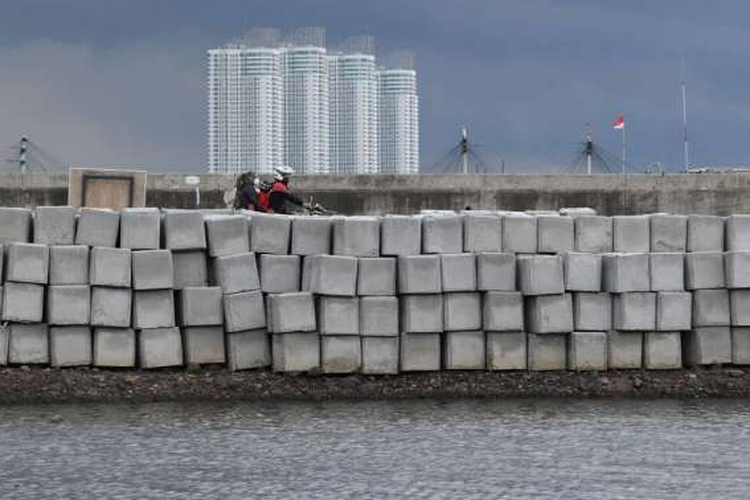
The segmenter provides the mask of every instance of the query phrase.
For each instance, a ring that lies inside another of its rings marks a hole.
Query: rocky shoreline
[[[414,373],[391,376],[291,374],[266,371],[231,372],[221,368],[205,368],[198,370],[121,371],[80,368],[63,370],[22,366],[0,369],[0,404],[88,402],[145,402],[162,401],[292,399],[304,400],[353,399],[444,398],[479,397],[685,397],[750,397],[750,370],[720,367],[670,371],[644,371],[638,370],[595,372],[436,372]]]

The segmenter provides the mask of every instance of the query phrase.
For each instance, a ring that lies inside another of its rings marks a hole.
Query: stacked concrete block
[[[0,245],[4,245],[10,243],[27,243],[31,241],[32,214],[31,210],[25,208],[5,207],[0,207]]]
[[[602,256],[598,254],[574,252],[565,254],[563,261],[565,286],[567,291],[576,292],[597,292],[601,291],[602,285]]]
[[[332,226],[333,236],[333,253],[337,255],[357,257],[378,257],[380,254],[380,221],[378,217],[368,216],[356,216],[354,217],[337,217],[333,218]]]
[[[249,330],[256,330],[266,327],[268,321],[266,309],[262,292],[258,290],[249,291],[223,295],[222,300],[223,308],[224,328],[226,332],[237,332]]]
[[[514,253],[480,253],[476,255],[476,265],[477,289],[481,291],[512,291],[516,290],[516,258]]]
[[[687,251],[692,252],[713,251],[720,252],[724,250],[725,234],[725,222],[723,217],[707,215],[689,215],[687,223]]]
[[[320,337],[321,370],[325,373],[333,374],[354,373],[360,371],[362,363],[361,342],[359,336],[324,336]]]
[[[438,371],[441,367],[441,335],[438,333],[403,333],[400,338],[400,371],[406,372],[423,371]]]
[[[99,286],[131,288],[132,253],[130,249],[95,247],[90,251],[89,282],[92,286]]]
[[[398,292],[401,294],[431,294],[443,292],[442,283],[441,260],[439,255],[421,255],[419,256],[403,256],[398,258]]]
[[[267,214],[256,212],[252,212],[250,219],[250,247],[253,252],[261,253],[280,254],[285,254],[289,253],[289,249],[291,237],[291,217],[279,214]]]
[[[680,332],[647,332],[644,334],[643,347],[643,368],[651,370],[659,370],[678,369],[682,367],[682,344]]]
[[[279,334],[273,335],[272,354],[272,362],[273,370],[279,372],[301,372],[316,371],[320,369],[321,361],[321,353],[319,337],[316,333],[295,333],[291,332],[289,333]]]
[[[508,213],[503,216],[502,229],[502,235],[503,251],[511,253],[535,253],[537,250],[537,218],[531,215],[520,213]]]
[[[486,366],[486,350],[485,335],[483,331],[453,331],[445,333],[442,356],[443,360],[443,368],[447,370],[483,370]]]
[[[120,225],[119,246],[122,248],[128,248],[134,250],[146,250],[157,249],[160,247],[161,231],[161,215],[158,208],[124,208],[120,215]]]
[[[726,326],[730,326],[730,304],[729,291],[725,289],[715,289],[711,290],[697,290],[693,292],[693,298],[692,321],[693,327],[703,327]]]
[[[134,367],[136,363],[136,339],[135,330],[128,328],[105,328],[103,327],[94,329],[93,340],[93,364],[98,367],[119,368],[127,368]]]
[[[122,328],[127,328],[131,326],[132,294],[131,289],[99,286],[93,286],[91,292],[91,306],[90,310],[91,314],[90,321],[91,325],[97,327]]]
[[[610,369],[640,369],[642,366],[643,352],[643,340],[644,336],[642,332],[622,332],[613,330],[607,332],[607,351],[608,357],[607,364]]]
[[[76,230],[75,245],[85,245],[91,247],[104,247],[111,248],[117,246],[120,226],[120,214],[110,209],[82,207],[80,210]]]
[[[529,370],[536,371],[541,371],[564,370],[567,368],[567,335],[555,334],[546,334],[542,335],[530,333],[528,334],[527,355],[528,359],[527,364]]]
[[[443,310],[444,314],[443,325],[443,331],[447,332],[454,331],[473,331],[482,329],[482,305],[480,293],[474,292],[455,292],[444,294],[443,303]]]
[[[184,365],[223,364],[226,360],[224,332],[222,326],[197,326],[182,328],[182,348],[184,361]],[[227,334],[227,339],[231,336],[236,334]]]
[[[612,327],[612,297],[609,293],[595,292],[577,292],[573,294],[573,312],[574,330],[580,332],[604,332],[609,331]]]
[[[280,293],[300,291],[301,273],[301,257],[297,255],[289,255],[261,254],[259,262],[259,269],[261,290],[265,293]]]
[[[317,320],[318,332],[323,336],[332,335],[355,336],[359,336],[359,298],[353,297],[343,297],[321,296],[317,298]]]
[[[279,334],[297,332],[315,332],[317,327],[313,294],[307,292],[291,292],[293,293],[272,294],[267,297],[266,305],[268,329],[270,333]]]
[[[220,287],[187,287],[180,290],[177,295],[177,314],[178,324],[183,327],[220,326],[223,324],[223,315],[222,292]]]
[[[271,347],[266,329],[259,329],[226,334],[226,353],[228,368],[233,371],[261,368],[270,366],[272,362],[271,355]]]
[[[687,245],[687,216],[679,215],[669,215],[657,214],[651,216],[650,233],[650,251],[654,253],[659,252],[685,252]]]
[[[250,251],[249,242],[249,232],[247,224],[247,218],[241,215],[217,215],[205,217],[205,232],[207,237],[208,253],[210,257],[218,257],[246,253]]]
[[[750,251],[750,215],[744,214],[735,214],[728,217],[726,221],[725,231],[726,247],[726,251]]]
[[[568,341],[568,352],[567,360],[569,369],[577,371],[592,371],[590,370],[602,371],[607,369],[607,333],[603,332],[574,332],[570,334]]]
[[[37,323],[42,321],[44,310],[44,286],[36,284],[5,281],[2,297],[3,304],[2,311],[2,321],[30,323]]]
[[[50,285],[47,289],[46,312],[47,323],[51,325],[89,325],[90,319],[91,291],[89,285]]]
[[[646,253],[650,251],[650,220],[648,216],[641,215],[635,216],[613,216],[612,221],[613,245],[613,251],[619,253]]]
[[[693,252],[685,254],[685,284],[687,290],[710,289],[716,289],[725,288],[726,284],[725,278],[724,259],[724,254],[721,252]]]
[[[48,283],[49,255],[49,247],[44,244],[16,243],[12,243],[4,246],[4,256],[5,280],[14,282],[31,283],[43,285]]]
[[[463,216],[454,214],[450,215],[431,215],[425,216],[422,220],[422,252],[426,254],[436,254],[459,253],[463,252]]]
[[[331,219],[327,217],[315,216],[295,216],[292,221],[291,232],[291,254],[302,256],[326,254],[331,253],[332,227]]]
[[[76,213],[76,209],[71,206],[40,206],[35,209],[34,216],[34,243],[49,245],[73,245],[75,241]]]
[[[574,222],[573,218],[562,216],[537,216],[537,252],[542,254],[551,253],[562,253],[569,252],[574,250]]]
[[[164,327],[166,328],[143,329],[138,332],[138,355],[139,365],[141,368],[148,369],[181,366],[183,362],[182,340],[179,328],[173,327]]]
[[[731,289],[750,288],[750,252],[740,251],[730,251],[725,253],[725,262],[726,284],[727,288]]]
[[[167,209],[163,211],[163,229],[162,233],[164,241],[164,248],[175,251],[186,250],[202,250],[206,248],[206,233],[204,225],[203,216],[200,212],[193,210],[171,209]]]
[[[357,268],[357,294],[361,296],[391,296],[396,294],[396,259],[391,257],[384,258],[359,258]]]
[[[750,365],[750,327],[731,327],[731,334],[732,356],[732,364],[737,365]]]
[[[5,325],[0,325],[0,366],[5,366],[8,362],[8,355],[9,333],[9,329],[10,329],[8,324],[3,324]]]
[[[417,255],[421,253],[422,243],[422,218],[415,216],[393,215],[387,215],[381,218],[381,248],[380,253],[384,256],[396,256]]]
[[[132,321],[133,327],[139,330],[150,329],[175,327],[175,321],[174,295],[172,289],[161,289],[157,290],[136,290],[133,292],[132,307]]]
[[[51,366],[56,367],[87,366],[93,363],[92,334],[89,326],[54,326],[49,328],[49,346],[50,362]]]
[[[498,214],[490,213],[478,213],[466,212],[463,217],[464,228],[463,231],[464,240],[463,251],[468,252],[478,253],[481,252],[502,252],[502,219]]]
[[[362,362],[361,371],[364,374],[377,375],[390,375],[397,374],[399,369],[399,337],[362,337],[361,342],[361,350]]]
[[[51,246],[49,249],[49,272],[48,281],[50,285],[80,285],[89,283],[89,247],[81,245],[73,245],[69,246]]]
[[[685,274],[684,253],[663,252],[665,253],[653,253],[649,254],[650,277],[650,285],[651,291],[683,291],[685,288]]]
[[[532,255],[519,256],[517,263],[519,289],[525,296],[539,295],[560,294],[565,291],[562,258],[558,256]]]
[[[422,295],[403,295],[399,297],[400,327],[402,333],[439,333],[443,332],[443,320],[444,316],[443,307],[443,296],[440,294],[426,294]]]
[[[173,284],[175,289],[179,289],[192,286],[197,287],[207,286],[209,282],[208,273],[208,263],[206,253],[202,251],[186,251],[182,252],[173,252],[172,256],[174,273],[173,278]]]
[[[699,327],[687,332],[683,336],[683,360],[685,364],[689,366],[704,365],[727,364],[732,362],[732,338],[731,329],[727,326],[711,326],[709,327]]]
[[[656,324],[656,293],[648,292],[633,292],[613,295],[613,326],[615,330],[622,331],[654,331]]]
[[[730,309],[730,324],[734,327],[750,327],[750,289],[735,289],[729,291]]]
[[[456,254],[444,254],[440,256],[442,290],[445,292],[474,291],[477,289],[477,275],[476,258],[474,254],[468,253],[458,253]]]
[[[47,324],[42,323],[26,324],[17,324],[9,324],[8,341],[8,364],[20,365],[35,364],[49,364],[49,343],[48,328]]]
[[[485,293],[483,297],[482,308],[482,328],[487,332],[524,332],[524,319],[523,298],[521,292],[513,292],[491,291]]]
[[[526,321],[525,322],[526,328],[529,333],[542,334],[569,333],[573,331],[573,316],[572,299],[571,295],[566,293],[557,295],[543,295],[526,297],[525,310]]]
[[[602,255],[602,283],[603,291],[613,293],[638,292],[646,292],[650,290],[649,257],[647,253],[607,253]]]
[[[486,331],[486,369],[491,371],[512,370],[525,370],[527,366],[527,337],[525,333],[521,331],[513,332],[496,332]]]
[[[169,289],[173,289],[173,268],[172,253],[168,250],[146,250],[140,251],[132,252],[132,286],[134,290],[148,290]]]
[[[692,329],[692,296],[690,292],[658,292],[656,305],[656,332],[665,332],[686,331]]]
[[[305,257],[302,281],[302,290],[322,295],[343,296],[356,296],[357,284],[358,259],[354,257],[343,256],[319,255]]]
[[[226,256],[218,257],[213,259],[213,278],[214,284],[220,286],[224,294],[229,294],[260,289],[260,284],[255,253],[250,252]]]
[[[610,217],[598,216],[582,216],[575,218],[575,243],[577,252],[592,253],[605,253],[612,252],[613,245],[612,224],[612,220]]]
[[[367,296],[359,298],[359,331],[361,338],[362,372],[368,374],[394,374],[398,372],[399,349],[399,299],[394,296]]]

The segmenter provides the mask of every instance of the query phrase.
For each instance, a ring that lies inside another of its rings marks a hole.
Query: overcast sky
[[[447,1],[425,0],[211,0],[0,0],[0,151],[6,159],[10,147],[23,133],[67,166],[140,166],[157,170],[200,171],[206,166],[206,50],[238,37],[251,26],[274,26],[284,29],[307,25],[326,26],[329,45],[356,33],[374,35],[379,53],[408,48],[415,53],[419,80],[422,166],[429,170],[457,141],[459,126],[466,124],[473,140],[482,145],[481,154],[489,163],[504,159],[509,172],[557,170],[572,163],[587,120],[593,124],[595,139],[607,150],[619,156],[621,135],[610,127],[617,114],[625,114],[630,161],[639,167],[659,160],[671,170],[682,166],[680,79],[680,60],[685,56],[692,163],[696,165],[750,165],[750,28],[750,5],[745,1],[683,1],[465,0]]]

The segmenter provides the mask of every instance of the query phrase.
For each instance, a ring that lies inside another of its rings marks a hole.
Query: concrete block
[[[689,292],[658,292],[657,297],[656,322],[656,331],[663,332],[686,331],[691,329],[692,325],[692,294]]]
[[[560,294],[565,291],[562,258],[556,255],[524,255],[518,257],[517,264],[519,289],[525,296],[538,295]]]
[[[168,250],[146,250],[132,252],[132,285],[134,290],[151,290],[173,288],[173,278],[174,274],[172,257],[172,253]]]
[[[267,320],[269,327],[269,332],[274,334],[293,332],[314,332],[317,328],[313,295],[308,292],[292,292],[294,293],[274,294],[268,295],[266,302]]]
[[[647,332],[644,334],[643,355],[643,368],[650,370],[657,370],[678,369],[682,368],[682,345],[680,332]]]
[[[27,243],[31,241],[32,214],[31,210],[26,208],[6,207],[0,207],[0,244],[4,245],[10,243],[18,242],[21,243]]]
[[[513,292],[491,291],[484,294],[482,307],[483,327],[485,331],[501,332],[508,331],[524,331],[524,321],[523,298],[521,292]]]
[[[488,214],[467,212],[463,218],[464,227],[463,229],[464,241],[463,252],[502,252],[502,219],[498,214],[492,213],[486,213]]]
[[[714,326],[710,327],[695,328],[682,336],[683,343],[683,360],[685,364],[689,366],[704,365],[727,364],[732,362],[732,340],[731,329],[726,326]]]
[[[720,252],[724,251],[725,233],[725,222],[723,217],[707,215],[689,215],[687,225],[687,252],[712,251]]]
[[[214,326],[223,324],[223,313],[222,292],[220,287],[186,287],[178,292],[177,312],[178,324],[185,327],[194,326]]]
[[[179,328],[173,327],[171,328],[164,328],[146,329],[138,331],[138,354],[139,364],[141,368],[148,369],[179,366],[183,365],[183,359],[182,340]]]
[[[267,367],[272,365],[270,340],[266,329],[259,329],[226,334],[226,339],[227,359],[228,367],[231,371],[235,371]]]
[[[206,237],[207,235],[208,252],[211,257],[217,257],[250,252],[249,239],[249,231],[246,217],[242,215],[217,215],[204,217]]]
[[[362,365],[361,342],[359,336],[320,336],[321,348],[321,366],[323,373],[334,374],[354,373],[359,371]]]
[[[302,289],[316,294],[338,296],[356,296],[358,263],[357,258],[348,256],[337,256],[319,255],[305,257],[302,282]]]
[[[88,325],[90,321],[91,292],[89,285],[52,285],[47,288],[46,313],[46,319],[49,325]]]
[[[120,224],[120,214],[110,209],[98,208],[82,207],[79,212],[75,241],[75,245],[85,245],[91,247],[101,247],[110,248],[117,247]]]
[[[635,292],[645,292],[650,290],[649,256],[645,253],[610,253],[602,255],[602,285],[603,291],[614,293]]]
[[[183,352],[185,365],[218,364],[222,364],[226,362],[224,332],[222,326],[200,326],[198,327],[187,327],[182,329],[183,341]]]
[[[504,215],[502,223],[502,237],[503,251],[513,253],[535,253],[537,250],[537,218],[526,214],[518,213],[512,213]]]
[[[149,329],[175,327],[175,321],[174,296],[172,290],[137,290],[133,292],[133,318],[132,316],[133,327],[137,329]]]
[[[9,329],[8,356],[8,364],[45,364],[49,363],[49,347],[48,326],[42,323],[24,324],[12,323]]]
[[[602,288],[602,256],[598,254],[572,252],[565,255],[563,260],[564,268],[564,275],[566,290],[570,291],[589,292],[599,292]]]
[[[750,326],[750,290],[746,289],[737,289],[729,291],[730,303],[730,322],[731,326]]]
[[[726,326],[730,326],[730,302],[729,291],[725,289],[719,289],[715,290],[697,290],[693,292],[693,306],[692,323],[694,328],[701,327]]]
[[[319,370],[321,362],[320,343],[319,336],[315,333],[309,333],[286,333],[278,335],[273,335],[273,345],[272,349],[273,365],[273,370],[277,372],[294,372],[315,371]]]
[[[442,290],[445,292],[474,291],[477,289],[477,277],[476,258],[474,254],[468,253],[458,253],[456,254],[444,254],[440,256],[441,260],[441,276]]]
[[[251,252],[247,253],[213,258],[213,276],[214,284],[220,286],[224,294],[231,294],[246,291],[260,290],[260,284],[255,253]]]
[[[485,335],[483,331],[456,331],[452,332],[446,332],[443,344],[443,368],[447,370],[481,370],[485,369],[486,355]]]
[[[161,216],[158,208],[126,208],[121,211],[120,222],[120,231],[119,246],[122,248],[129,248],[133,250],[142,250],[157,249],[160,247],[161,227]]]
[[[582,216],[575,218],[575,229],[576,251],[588,253],[603,253],[612,252],[613,248],[612,218],[603,216]]]
[[[683,291],[685,283],[684,272],[685,271],[684,258],[685,254],[681,253],[668,253],[666,252],[649,254],[650,275],[650,281],[651,291]]]
[[[568,341],[568,369],[578,371],[589,371],[594,370],[603,371],[607,369],[607,336],[606,332],[595,332],[574,332],[570,334]]]
[[[615,330],[622,331],[651,331],[655,330],[656,324],[656,293],[648,292],[630,292],[632,293],[615,294],[613,297],[613,326]]]
[[[399,333],[399,299],[394,296],[365,296],[359,298],[359,331],[361,336],[397,336]]]
[[[98,247],[94,247],[90,253],[89,281],[91,285],[129,288],[131,285],[131,277],[132,259],[131,250],[127,249]]]
[[[529,370],[534,371],[541,371],[564,370],[567,368],[567,335],[557,334],[548,334],[542,335],[532,334],[528,334],[527,354],[528,358],[527,365]]]
[[[34,243],[49,245],[74,245],[75,238],[76,209],[70,206],[39,206],[35,208],[34,219]]]
[[[223,295],[223,307],[224,327],[226,332],[234,332],[246,330],[253,330],[266,327],[268,321],[262,291],[250,291],[231,294]],[[284,311],[294,316],[294,311]]]
[[[537,216],[537,253],[562,253],[569,252],[574,250],[574,219],[570,217],[560,216]]]
[[[331,254],[332,228],[332,223],[330,217],[312,216],[296,216],[292,219],[291,234],[291,253],[295,255],[305,256],[310,255],[327,254]]]
[[[649,216],[643,215],[637,215],[633,216],[616,216],[612,217],[613,240],[613,248],[614,252],[623,253],[648,253],[650,250],[650,220]]]
[[[665,215],[657,214],[651,216],[650,232],[651,244],[650,252],[685,252],[687,244],[687,216],[681,215]]]
[[[561,294],[559,295],[547,295],[527,297],[525,306],[526,322],[527,331],[531,333],[541,334],[562,333],[573,332],[572,298],[570,294]]]
[[[18,243],[12,243],[4,246],[5,270],[5,280],[28,283],[43,284],[47,284],[48,280],[49,258],[49,246],[42,244]]]
[[[196,286],[198,287],[207,286],[209,282],[208,275],[208,265],[205,251],[186,251],[184,252],[173,252],[172,255],[174,276],[173,274],[173,285],[175,289],[179,289],[191,286]]]
[[[262,254],[260,257],[259,266],[261,290],[265,293],[280,293],[300,291],[301,271],[301,257],[297,255],[286,255]]]
[[[387,215],[381,218],[381,255],[386,256],[395,256],[418,255],[421,253],[422,239],[421,217],[401,215]]]
[[[426,294],[424,295],[402,295],[399,297],[400,301],[400,327],[402,332],[409,333],[436,333],[443,332],[443,296],[440,294]]]
[[[361,373],[371,375],[382,375],[397,374],[399,366],[399,345],[400,339],[397,337],[361,337],[361,343],[362,364]]]
[[[199,250],[206,249],[206,233],[202,214],[198,211],[194,210],[172,209],[163,209],[163,228],[164,248],[171,250]]]
[[[336,255],[359,257],[378,257],[380,250],[380,222],[378,217],[370,216],[355,216],[351,217],[336,217],[332,219],[333,243],[333,253]]]
[[[476,255],[477,277],[477,289],[481,291],[516,291],[516,259],[515,254],[509,253],[480,253]]]
[[[80,245],[76,246],[51,246],[49,249],[49,285],[80,285],[89,283],[89,247]]]
[[[92,334],[89,326],[57,326],[49,328],[49,340],[50,362],[51,366],[56,367],[87,366],[92,364]]]
[[[96,328],[94,331],[93,354],[94,366],[101,367],[127,368],[131,367],[135,367],[136,359],[136,339],[135,330],[128,328]]]
[[[491,371],[510,370],[525,370],[527,366],[527,340],[525,332],[486,332],[486,368]]]
[[[725,253],[725,260],[724,265],[726,276],[726,286],[731,289],[750,288],[750,252],[729,251]]]
[[[429,294],[440,293],[442,290],[442,277],[440,256],[436,255],[421,255],[419,256],[403,256],[398,258],[398,290],[400,294]]]
[[[2,296],[3,301],[2,316],[3,321],[39,323],[43,320],[44,288],[42,285],[24,283],[8,282],[4,283],[4,290]]]
[[[3,246],[4,245],[0,244],[0,283],[3,281],[4,277],[3,269],[4,265],[4,255]]]
[[[359,335],[359,299],[355,297],[343,297],[321,296],[317,298],[317,318],[318,332],[322,335]]]
[[[436,254],[459,253],[463,252],[463,217],[458,215],[429,215],[424,217],[422,221],[422,252],[426,254]]]
[[[726,251],[750,251],[750,214],[734,214],[729,216],[726,220],[725,230],[726,246]]]
[[[724,254],[721,252],[694,252],[685,254],[685,283],[688,290],[706,289],[725,288],[726,284],[725,278],[724,261]]]
[[[401,335],[400,340],[400,370],[404,372],[423,371],[438,371],[441,367],[441,334],[437,333],[406,333]]]
[[[127,328],[131,326],[131,316],[132,294],[131,290],[126,288],[114,288],[93,286],[91,292],[91,317],[90,322],[92,326]]]
[[[640,369],[642,366],[643,350],[643,332],[629,332],[607,331],[608,353],[608,365],[609,369]]]
[[[8,363],[9,332],[10,329],[7,323],[0,326],[0,366],[6,366]]]
[[[731,329],[732,359],[732,364],[737,365],[750,365],[750,328],[746,327],[734,327]]]
[[[385,258],[358,258],[357,286],[357,295],[363,296],[368,295],[372,296],[374,295],[391,296],[396,294],[396,258],[387,257]]]
[[[573,313],[575,331],[583,332],[590,331],[596,332],[609,331],[612,327],[612,296],[608,293],[586,292],[578,292],[573,294],[573,302],[574,306]]]
[[[444,294],[444,304],[443,308],[444,314],[444,331],[472,331],[482,329],[482,308],[481,295],[476,292],[455,292]]]

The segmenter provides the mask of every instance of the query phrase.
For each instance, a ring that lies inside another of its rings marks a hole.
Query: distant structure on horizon
[[[254,28],[242,40],[208,51],[208,172],[234,174],[249,170],[268,174],[277,166],[288,165],[301,174],[339,173],[343,174],[388,173],[410,174],[419,172],[419,125],[417,77],[411,53],[391,54],[388,67],[379,65],[375,54],[373,37],[351,37],[335,49],[326,49],[324,28],[310,27],[297,30],[282,38],[277,30],[270,28]]]

